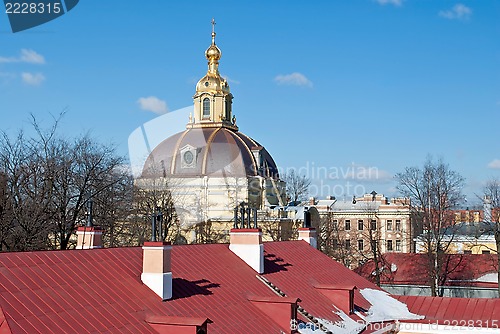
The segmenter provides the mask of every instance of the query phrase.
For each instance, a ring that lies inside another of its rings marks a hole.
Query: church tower
[[[285,185],[279,177],[278,167],[269,152],[257,141],[241,132],[236,124],[236,120],[232,112],[232,95],[227,81],[220,76],[219,65],[222,53],[216,43],[215,23],[212,19],[211,43],[204,53],[209,65],[206,74],[198,81],[193,99],[193,109],[185,130],[171,136],[160,143],[149,155],[144,165],[142,176],[145,185],[153,179],[166,180],[173,198],[180,198],[175,204],[175,209],[182,222],[188,225],[204,221],[231,222],[234,217],[234,208],[244,202],[256,209],[263,210],[278,205],[284,205]]]
[[[232,113],[232,101],[233,97],[226,79],[222,78],[219,72],[219,62],[222,54],[215,42],[215,22],[212,18],[212,43],[206,51],[205,56],[208,61],[208,69],[206,75],[199,80],[196,86],[196,92],[193,97],[194,101],[194,118],[191,116],[187,128],[208,127],[223,127],[238,131],[236,120]]]

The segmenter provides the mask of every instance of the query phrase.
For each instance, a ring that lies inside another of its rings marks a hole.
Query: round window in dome
[[[194,157],[193,153],[190,151],[186,151],[183,155],[184,162],[188,165],[191,165],[193,163]]]

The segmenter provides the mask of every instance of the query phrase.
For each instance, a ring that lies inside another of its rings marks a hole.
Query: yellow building
[[[497,223],[491,222],[461,222],[444,229],[440,239],[441,244],[446,245],[446,253],[467,254],[485,254],[496,253],[497,249],[494,234]],[[426,252],[426,240],[423,236],[417,239],[416,248],[417,252]]]
[[[413,251],[412,242],[412,227],[409,200],[404,198],[395,198],[390,200],[380,194],[374,192],[351,200],[340,200],[330,197],[324,200],[311,199],[310,204],[317,209],[321,218],[321,236],[324,241],[325,252],[334,257],[346,257],[345,264],[354,267],[372,257],[372,247],[376,247],[378,253],[395,252],[409,252]]]

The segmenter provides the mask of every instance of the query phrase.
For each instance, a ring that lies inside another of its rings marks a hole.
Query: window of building
[[[345,230],[347,231],[351,229],[350,220],[346,220],[345,223]]]
[[[210,116],[210,99],[208,98],[204,98],[203,101],[203,118],[209,118]]]
[[[396,231],[401,231],[401,220],[396,220],[395,225]]]
[[[371,230],[374,231],[377,229],[377,224],[376,220],[371,220],[370,227]]]
[[[338,220],[333,220],[333,226],[334,230],[337,230],[338,228]]]
[[[387,240],[387,245],[386,243],[387,249],[387,251],[392,251],[393,249],[393,244],[392,240]]]
[[[345,242],[345,249],[348,250],[349,250],[351,245],[350,244],[350,239],[346,239]]]
[[[470,250],[465,250],[464,249],[463,254],[472,254],[472,251]]]
[[[377,248],[377,241],[375,240],[371,240],[370,242],[371,246],[371,250],[376,250]]]
[[[333,249],[337,249],[338,247],[338,240],[334,238],[332,241],[332,247]]]
[[[358,249],[359,251],[363,251],[364,247],[364,243],[362,239],[358,240]]]
[[[392,220],[387,220],[387,229],[388,231],[392,231]]]
[[[394,250],[398,251],[401,251],[401,240],[396,240],[396,245],[395,243],[396,249]]]
[[[488,250],[482,250],[482,254],[490,254],[490,251]]]
[[[364,228],[363,220],[358,220],[358,230],[363,230]]]

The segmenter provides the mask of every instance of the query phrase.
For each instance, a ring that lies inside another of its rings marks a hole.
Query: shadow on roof
[[[281,258],[276,256],[275,254],[267,253],[264,257],[264,262],[265,274],[276,273],[276,272],[287,271],[286,267],[291,266],[293,265],[289,263],[284,263],[284,260]]]
[[[195,281],[191,281],[181,278],[172,278],[173,289],[173,293],[172,300],[186,298],[191,297],[195,295],[211,295],[214,293],[209,289],[212,289],[220,287],[220,284],[210,282],[209,280],[203,279]]]

